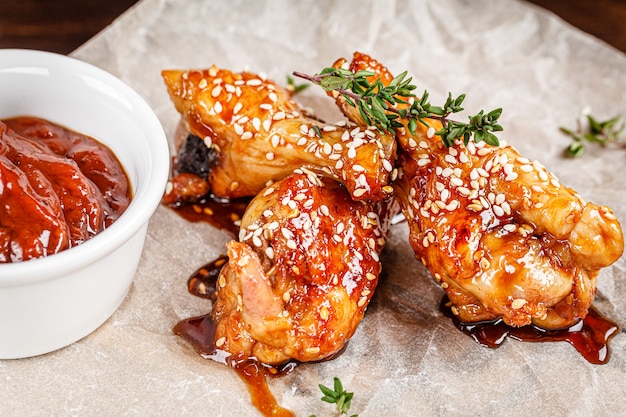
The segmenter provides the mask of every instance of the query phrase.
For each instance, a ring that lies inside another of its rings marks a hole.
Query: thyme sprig
[[[322,87],[326,92],[335,91],[342,95],[348,104],[356,108],[365,122],[381,131],[392,131],[403,126],[401,120],[407,121],[407,127],[412,134],[416,134],[417,122],[429,127],[426,119],[441,120],[442,128],[435,132],[447,147],[452,146],[456,139],[462,139],[466,146],[473,137],[474,142],[483,142],[496,146],[500,143],[494,132],[502,131],[502,126],[497,123],[502,111],[501,107],[486,113],[482,109],[478,114],[468,117],[468,123],[448,119],[451,114],[463,111],[462,104],[465,98],[465,93],[453,98],[450,92],[443,106],[434,106],[428,101],[429,93],[425,90],[419,99],[413,92],[416,88],[406,71],[395,77],[387,86],[379,78],[372,83],[368,78],[375,76],[374,72],[362,70],[355,72],[346,69],[329,67],[314,76],[294,71],[293,76],[305,79]]]
[[[306,89],[311,85],[309,84],[296,84],[294,78],[288,75],[287,78],[287,90],[292,92],[292,94],[296,94],[301,92]]]
[[[565,150],[566,157],[579,158],[584,154],[584,146],[586,142],[593,143],[598,143],[602,145],[607,145],[613,143],[620,144],[626,148],[626,123],[622,122],[619,115],[604,121],[600,121],[591,115],[587,114],[583,119],[578,120],[576,131],[564,127],[560,127],[561,131],[571,137],[573,141]],[[584,120],[588,121],[584,126]]]
[[[322,401],[332,404],[336,404],[337,417],[339,417],[345,414],[347,415],[351,405],[351,401],[353,397],[354,393],[345,391],[343,387],[342,383],[338,377],[334,377],[332,389],[320,384],[319,387],[323,394]],[[350,416],[351,417],[358,417],[357,413]],[[314,415],[310,417],[315,417]]]

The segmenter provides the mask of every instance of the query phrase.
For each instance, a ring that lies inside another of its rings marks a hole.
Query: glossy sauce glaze
[[[593,364],[606,364],[610,358],[609,341],[620,330],[616,324],[599,314],[595,308],[591,307],[586,317],[568,328],[553,330],[546,330],[533,325],[529,325],[521,327],[512,327],[507,325],[500,319],[488,322],[466,323],[461,322],[451,311],[447,297],[444,297],[440,305],[441,312],[451,319],[457,328],[480,344],[490,348],[498,348],[506,341],[507,337],[520,341],[531,342],[551,342],[564,341],[569,343],[589,362]]]
[[[239,225],[244,212],[249,202],[249,199],[239,199],[226,201],[215,199],[210,196],[202,198],[200,201],[192,203],[175,203],[165,204],[166,206],[175,211],[182,217],[188,221],[193,222],[205,222],[219,229],[224,230],[236,236],[239,230]]]
[[[196,352],[203,357],[232,367],[246,384],[251,396],[252,402],[258,410],[266,416],[289,417],[295,415],[290,411],[280,407],[268,387],[266,377],[275,377],[283,375],[294,369],[297,363],[292,361],[279,366],[268,366],[252,358],[237,357],[217,348],[215,344],[215,323],[209,314],[202,316],[183,320],[174,327],[174,333],[190,343]],[[215,299],[215,291],[217,279],[223,266],[227,261],[227,257],[221,256],[196,271],[188,280],[188,290],[194,295],[211,300]]]
[[[40,118],[32,117],[17,117],[0,122],[0,263],[18,262],[53,254],[77,245],[91,238],[111,225],[127,208],[131,199],[131,187],[122,165],[110,149],[93,138]]]

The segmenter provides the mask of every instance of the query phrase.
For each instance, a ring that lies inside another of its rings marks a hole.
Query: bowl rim
[[[73,72],[78,72],[86,76],[99,79],[119,92],[132,104],[133,112],[147,123],[142,123],[141,128],[150,139],[147,145],[151,158],[146,164],[147,179],[145,178],[146,185],[141,189],[135,189],[130,204],[122,215],[109,227],[88,240],[76,246],[51,255],[16,263],[0,263],[0,288],[32,284],[58,278],[77,270],[109,254],[131,238],[145,226],[158,207],[164,192],[169,174],[170,155],[168,141],[161,123],[153,110],[143,97],[126,83],[110,73],[96,66],[76,58],[51,52],[26,49],[0,49],[0,71],[18,66],[44,67],[48,68],[53,65],[61,65]]]

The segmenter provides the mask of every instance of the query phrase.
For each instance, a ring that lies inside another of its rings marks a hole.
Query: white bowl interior
[[[139,261],[149,220],[161,200],[169,172],[169,151],[166,137],[156,116],[146,102],[133,90],[115,77],[92,65],[60,55],[38,51],[0,50],[0,119],[22,116],[36,116],[91,136],[110,147],[124,166],[133,189],[133,198],[126,212],[109,228],[81,245],[44,258],[0,265],[0,359],[18,358],[43,354],[70,344],[95,330],[117,309],[129,289]]]
[[[37,116],[91,136],[110,147],[122,163],[132,185],[134,196],[127,212],[104,233],[72,249],[72,262],[87,263],[101,252],[104,245],[109,251],[134,234],[149,218],[160,201],[167,178],[169,167],[169,158],[165,135],[156,116],[144,100],[132,89],[115,77],[96,67],[72,58],[46,52],[17,50],[0,50],[0,119],[22,116]],[[49,257],[22,263],[0,265],[0,287],[11,282],[20,285],[24,279],[44,279],[33,276],[33,270],[44,271],[49,278],[52,271],[67,271],[70,253],[66,251]]]

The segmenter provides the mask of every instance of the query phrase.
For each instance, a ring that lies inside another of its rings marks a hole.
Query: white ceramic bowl
[[[22,358],[47,353],[66,346],[86,336],[106,321],[121,304],[131,285],[142,251],[149,219],[157,208],[164,191],[169,169],[169,152],[166,138],[158,119],[146,102],[131,88],[105,71],[76,59],[46,52],[0,49],[0,119],[26,115],[40,117],[93,137],[111,148],[123,165],[132,184],[133,198],[128,208],[112,226],[83,244],[47,257],[18,263],[0,264],[0,359]]]

